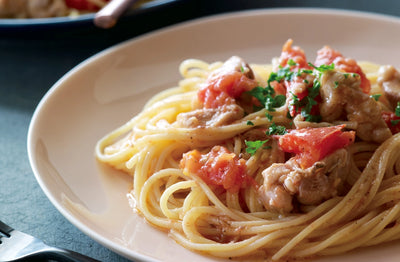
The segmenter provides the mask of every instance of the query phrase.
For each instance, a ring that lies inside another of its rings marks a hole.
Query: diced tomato
[[[202,154],[196,149],[184,154],[179,166],[184,170],[184,171],[197,174],[204,181],[209,185],[220,187],[233,193],[238,192],[240,188],[247,186],[251,179],[246,173],[246,164],[244,159],[241,159],[223,146],[214,146],[208,154]]]
[[[99,10],[99,7],[89,1],[85,0],[65,0],[66,5],[70,8],[73,8],[79,10],[91,11],[95,11]]]
[[[297,161],[302,168],[307,168],[311,166],[316,162],[324,158],[339,149],[346,147],[354,142],[355,138],[355,131],[342,131],[345,125],[340,125],[338,126],[316,128],[307,128],[295,130],[292,130],[288,133],[279,137],[279,146],[283,151],[296,154]]]
[[[400,117],[396,116],[395,113],[386,111],[383,111],[382,113],[382,117],[389,128],[391,130],[392,134],[395,134],[400,132]]]
[[[281,55],[279,61],[280,66],[285,67],[288,65],[289,60],[291,60],[297,64],[293,66],[291,66],[291,70],[304,69],[310,69],[306,58],[305,53],[302,49],[297,46],[292,47],[293,39],[288,39],[290,40],[287,40],[282,49]]]
[[[301,112],[302,106],[294,106],[293,101],[293,95],[295,95],[299,102],[309,95],[308,88],[314,86],[312,82],[305,84],[303,76],[297,76],[289,81],[285,80],[280,83],[286,90],[286,95],[289,101],[289,112],[292,117],[294,117]],[[290,39],[284,44],[279,60],[279,62],[281,67],[287,67],[290,59],[297,65],[290,65],[290,69],[292,72],[296,72],[300,69],[304,69],[307,70],[312,68],[308,64],[306,56],[304,51],[300,47],[296,46],[292,46],[294,40]],[[317,104],[311,108],[311,114],[315,115],[319,115],[319,108]],[[302,89],[300,87],[301,85]]]
[[[285,95],[286,93],[286,88],[283,84],[276,81],[274,81],[270,83],[271,87],[273,88],[276,95]]]
[[[257,84],[256,81],[247,77],[243,73],[236,71],[226,72],[210,76],[205,86],[199,90],[198,94],[198,98],[205,108],[216,108],[225,104],[233,103],[235,99],[240,97],[245,91],[249,91],[258,85]]]
[[[317,52],[317,57],[315,63],[316,66],[319,66],[323,64],[329,65],[333,63],[338,69],[348,73],[355,73],[361,76],[361,82],[360,86],[364,93],[369,94],[371,87],[370,82],[364,73],[361,68],[354,59],[346,58],[339,52],[335,50],[328,46],[325,46]]]

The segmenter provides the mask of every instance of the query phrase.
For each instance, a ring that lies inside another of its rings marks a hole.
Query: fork
[[[52,247],[47,245],[39,239],[27,234],[14,229],[1,221],[0,222],[0,261],[7,262],[17,261],[21,259],[39,258],[44,259],[51,259],[64,262],[99,262],[99,261],[75,252],[68,250]]]

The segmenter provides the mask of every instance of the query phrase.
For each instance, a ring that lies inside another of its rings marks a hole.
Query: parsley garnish
[[[275,91],[271,85],[271,83],[275,81],[280,82],[283,80],[292,81],[303,74],[314,74],[315,70],[319,72],[322,73],[331,70],[335,68],[334,64],[316,66],[311,63],[308,63],[314,70],[307,69],[299,69],[297,72],[291,71],[291,67],[298,65],[291,59],[289,59],[286,67],[280,66],[277,72],[272,72],[267,81],[267,86],[264,88],[259,86],[249,91],[249,94],[257,99],[261,104],[263,108],[267,109],[268,112],[274,112],[276,108],[283,106],[286,101],[286,95],[275,95]],[[319,76],[314,79],[312,86],[308,88],[308,95],[300,101],[296,95],[292,94],[292,100],[289,106],[299,109],[301,108],[301,115],[308,121],[316,122],[320,121],[320,116],[311,114],[312,107],[317,104],[315,99],[319,94],[320,87]],[[272,122],[272,115],[266,112],[266,117]],[[309,84],[309,80],[303,79],[304,83]],[[335,88],[340,84],[335,81]]]
[[[274,97],[269,97],[267,98],[265,103],[265,107],[267,110],[272,112],[276,110],[274,109],[280,107],[284,105],[286,101],[286,96],[284,95],[277,95]]]
[[[299,103],[299,101],[298,96],[294,94],[294,93],[290,91],[290,93],[292,96],[293,103],[295,104]]]
[[[251,141],[245,141],[246,146],[246,152],[250,154],[250,155],[254,155],[258,149],[262,147],[265,143],[269,141],[269,139],[265,140],[261,140]]]
[[[374,101],[378,101],[381,95],[382,94],[374,94],[369,96],[374,99],[376,100]]]
[[[291,115],[289,111],[287,111],[286,116],[288,119],[293,119],[293,117]],[[292,123],[291,121],[290,123]]]
[[[272,86],[270,90],[268,87],[265,88],[258,86],[249,91],[249,94],[254,97],[263,105],[265,104],[266,98],[267,97],[272,95],[275,93],[273,89],[272,90]]]
[[[287,63],[289,66],[295,66],[298,64],[292,60],[294,59],[289,59]]]
[[[285,127],[280,125],[276,125],[275,123],[272,123],[269,128],[266,132],[267,135],[283,135],[287,133],[287,132]]]
[[[308,89],[309,92],[308,96],[312,98],[314,98],[318,95],[320,90],[321,84],[317,78],[315,78],[313,82],[313,86]]]
[[[271,73],[267,82],[268,82],[268,86],[270,87],[270,83],[274,81],[280,82],[283,79],[290,81],[297,75],[296,73],[291,71],[289,66],[284,67],[280,66],[277,72],[273,72]]]
[[[400,117],[400,102],[398,102],[396,107],[395,110],[395,116]],[[392,126],[396,126],[400,121],[400,119],[395,119],[397,120],[392,120],[390,121],[392,125]]]
[[[334,88],[336,89],[339,85],[339,83],[340,82],[336,81],[333,83],[335,84]]]
[[[398,102],[396,107],[395,110],[395,115],[399,117],[400,117],[400,102]]]
[[[247,126],[248,125],[254,126],[254,123],[252,121],[248,120],[247,122]]]
[[[392,120],[390,121],[392,125],[392,126],[396,126],[400,121],[400,119],[396,120]]]
[[[333,63],[332,63],[329,65],[323,64],[319,66],[318,67],[309,62],[308,64],[309,66],[314,68],[316,70],[322,73],[324,73],[326,71],[333,70],[335,68]]]
[[[316,100],[315,99],[319,94],[319,92],[321,84],[318,79],[319,78],[315,78],[312,86],[308,88],[308,95],[299,101],[298,97],[294,94],[292,92],[292,98],[291,105],[295,108],[301,108],[301,114],[304,118],[306,121],[313,122],[319,122],[321,118],[321,116],[311,114],[311,113],[313,106],[318,104]]]
[[[315,77],[311,87],[308,88],[308,95],[304,98],[300,100],[298,98],[295,94],[292,94],[292,98],[291,105],[295,108],[301,108],[301,114],[305,119],[307,121],[312,122],[316,122],[320,121],[321,117],[322,116],[310,114],[314,105],[317,105],[317,101],[315,100],[319,94],[321,84],[319,80],[320,75],[319,77]],[[319,73],[323,73],[327,71],[332,70],[335,68],[334,64],[327,65],[323,64],[319,66],[316,66],[311,63],[308,63],[310,67],[315,68],[313,69],[319,72]],[[313,70],[299,70],[298,75],[300,75],[303,73],[311,74],[315,74]],[[335,88],[340,84],[335,81]],[[308,84],[308,81],[304,81],[304,82]]]
[[[268,149],[272,147],[268,146],[265,146],[263,147],[264,144],[270,140],[271,139],[265,139],[267,140],[263,140],[249,141],[245,140],[246,150],[246,152],[250,154],[250,155],[254,155],[258,149],[262,148],[264,149]],[[267,134],[265,135],[283,135],[287,133],[285,126],[277,125],[274,123],[272,123],[269,128],[265,133]]]
[[[268,86],[264,88],[259,86],[254,88],[248,92],[250,93],[249,94],[254,97],[261,103],[262,107],[267,109],[270,112],[274,112],[276,108],[280,107],[284,105],[286,101],[286,96],[284,95],[274,95],[275,93],[274,89],[273,89],[269,83],[273,81],[268,80]],[[276,74],[272,75],[271,73],[270,79],[282,79],[281,77]],[[270,121],[272,119],[272,115],[271,115],[267,113],[266,116]]]

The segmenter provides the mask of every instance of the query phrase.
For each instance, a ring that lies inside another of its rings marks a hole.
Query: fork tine
[[[14,230],[13,228],[4,223],[0,220],[0,232],[7,236],[8,237],[10,237],[10,233]]]
[[[99,261],[78,253],[68,250],[49,246],[39,239],[27,234],[14,229],[4,223],[0,219],[0,261],[39,261],[37,260],[24,260],[29,259],[42,258],[42,262],[44,258],[49,259],[54,259],[50,261],[92,262],[101,262]]]

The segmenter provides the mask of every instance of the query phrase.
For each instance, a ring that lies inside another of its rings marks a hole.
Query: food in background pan
[[[72,16],[76,16],[84,13],[95,12],[102,8],[106,4],[111,0],[0,0],[0,18],[42,18],[53,17]]]

